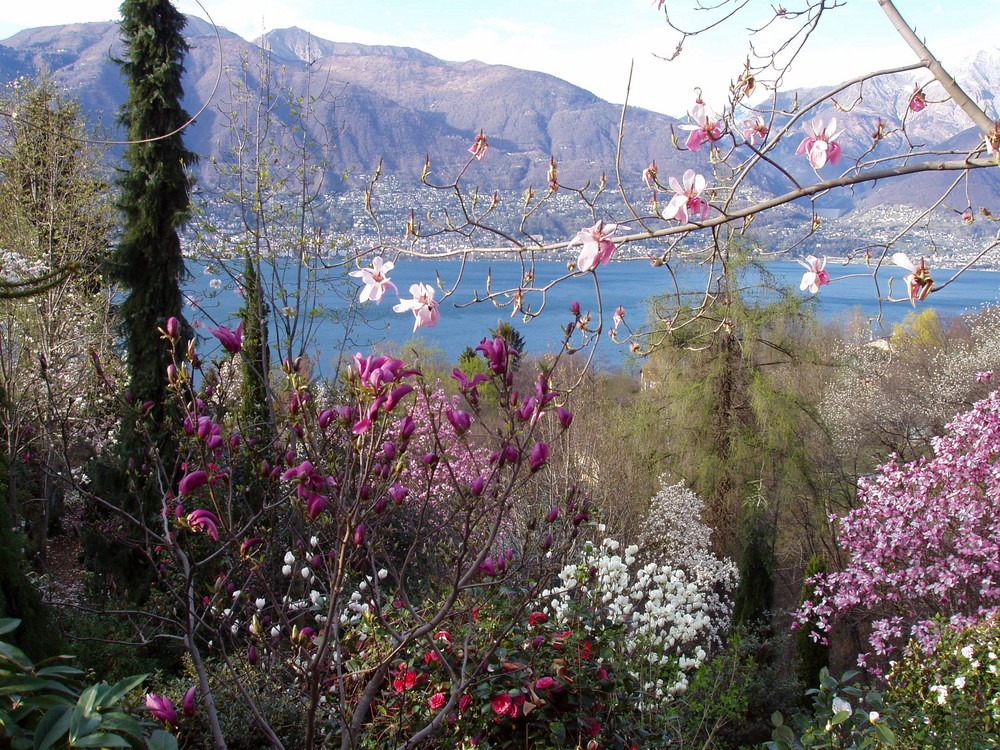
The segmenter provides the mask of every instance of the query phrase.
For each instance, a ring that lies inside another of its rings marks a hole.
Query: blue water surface
[[[338,353],[360,351],[388,342],[403,346],[414,334],[440,349],[452,363],[467,346],[476,346],[501,319],[513,323],[525,340],[529,355],[558,351],[563,335],[562,328],[573,320],[569,305],[577,300],[584,312],[592,310],[596,324],[598,288],[605,315],[605,331],[611,324],[611,316],[618,305],[625,307],[628,324],[640,327],[648,318],[650,297],[675,293],[678,287],[703,288],[706,282],[701,267],[680,268],[675,279],[665,268],[654,268],[647,262],[614,262],[597,270],[597,285],[591,274],[577,275],[559,282],[544,295],[538,292],[526,294],[522,304],[540,314],[528,323],[509,306],[499,307],[491,301],[472,302],[487,295],[487,278],[493,291],[517,288],[523,269],[519,262],[447,262],[402,262],[390,275],[403,297],[409,297],[409,286],[420,281],[437,286],[436,272],[446,290],[455,289],[441,304],[439,325],[413,332],[413,314],[392,312],[397,297],[391,290],[379,305],[367,303],[363,311],[368,325],[354,325],[351,343],[344,345],[344,326],[317,317],[310,352],[321,372],[331,375]],[[915,310],[905,298],[904,271],[892,265],[880,270],[878,290],[865,266],[827,266],[833,281],[816,295],[797,290],[804,269],[793,261],[767,263],[767,271],[798,295],[814,299],[815,313],[822,321],[849,316],[856,308],[866,317],[882,317],[873,323],[873,336],[891,332],[891,325]],[[933,308],[943,317],[961,314],[1000,299],[1000,276],[997,272],[972,270],[918,304],[920,309]],[[212,290],[209,282],[218,275],[200,274],[188,287],[189,296],[200,301],[200,309],[188,310],[188,315],[211,324],[223,323],[235,327],[234,315],[242,303],[232,289]],[[617,344],[605,335],[598,344],[595,362],[612,369],[624,365],[628,356],[628,344]],[[567,274],[565,262],[536,262],[534,285],[540,287]],[[320,288],[319,301],[324,309],[344,314],[350,302],[343,290],[338,296],[330,285]],[[946,282],[955,271],[935,270],[936,284]],[[891,296],[903,302],[878,302],[878,296],[889,297],[889,278],[893,278]],[[201,349],[209,354],[214,341],[210,336]],[[361,285],[351,278],[347,283],[360,291]],[[348,285],[347,291],[355,301],[357,292]]]

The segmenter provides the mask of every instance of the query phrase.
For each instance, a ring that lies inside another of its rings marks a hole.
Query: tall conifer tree
[[[184,265],[178,231],[189,216],[189,182],[186,166],[194,161],[194,154],[185,149],[180,130],[190,118],[181,105],[183,60],[188,47],[181,33],[186,19],[168,0],[125,0],[121,7],[125,54],[119,64],[128,82],[129,95],[121,116],[130,143],[125,152],[127,170],[121,180],[120,208],[123,215],[123,232],[115,257],[114,272],[129,294],[120,309],[121,327],[126,343],[130,379],[129,388],[134,404],[152,401],[154,405],[149,424],[164,425],[169,354],[158,332],[171,316],[181,319],[182,296],[180,286]],[[126,420],[123,448],[133,455],[138,443]],[[164,449],[164,434],[153,435],[158,448]]]

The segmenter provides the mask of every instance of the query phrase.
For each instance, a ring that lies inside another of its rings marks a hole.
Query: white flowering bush
[[[579,624],[588,635],[599,641],[615,639],[621,652],[644,677],[644,689],[657,698],[682,694],[687,689],[689,674],[703,664],[710,649],[721,643],[721,635],[729,626],[730,598],[719,593],[718,580],[701,578],[668,561],[639,563],[639,545],[631,545],[622,549],[618,540],[606,538],[598,544],[586,543],[576,563],[566,565],[559,574],[559,586],[542,592],[549,612],[557,623],[568,626]],[[730,594],[735,584],[734,574],[726,594]]]
[[[940,643],[930,652],[913,643],[904,658],[895,664],[887,679],[886,699],[896,705],[898,748],[1000,748],[1000,617],[995,616],[980,624],[960,631],[942,629]]]
[[[661,490],[651,499],[649,510],[639,538],[640,558],[656,560],[685,572],[689,580],[695,582],[705,598],[709,612],[719,632],[728,630],[732,606],[731,598],[737,586],[739,575],[737,565],[727,558],[720,558],[711,551],[711,528],[701,520],[705,505],[702,499],[682,483],[669,484],[665,474],[661,478]]]

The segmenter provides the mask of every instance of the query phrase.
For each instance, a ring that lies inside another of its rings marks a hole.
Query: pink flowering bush
[[[1000,519],[996,513],[1000,489],[1000,393],[993,392],[947,426],[945,434],[933,440],[934,457],[904,464],[893,459],[859,482],[859,508],[839,520],[839,541],[851,558],[844,570],[818,577],[815,597],[805,602],[796,614],[797,625],[814,628],[815,638],[824,638],[836,620],[848,618],[868,620],[872,626],[867,640],[872,653],[861,656],[861,663],[878,669],[872,657],[892,656],[911,640],[927,652],[933,649],[942,628],[968,627],[1000,608]]]

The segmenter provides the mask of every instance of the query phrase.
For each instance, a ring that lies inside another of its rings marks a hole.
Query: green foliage
[[[104,260],[112,226],[112,221],[106,181],[97,166],[102,153],[88,141],[89,134],[84,124],[79,103],[61,96],[52,80],[18,79],[0,94],[0,110],[18,113],[16,118],[5,118],[0,125],[0,248],[22,259],[30,268],[21,270],[25,279],[0,283],[0,300],[40,294],[75,276],[75,286],[82,290],[96,291],[95,274]]]
[[[981,624],[959,631],[942,628],[940,641],[932,653],[924,652],[914,644],[903,658],[894,665],[888,678],[886,700],[893,705],[897,721],[898,747],[907,750],[947,750],[954,748],[977,750],[1000,747],[1000,618],[994,617]]]
[[[748,262],[748,255],[734,247],[724,283],[727,303],[717,316],[700,316],[684,327],[663,332],[661,348],[650,357],[643,369],[643,380],[651,382],[664,403],[671,430],[670,473],[684,480],[706,503],[706,522],[715,530],[717,551],[734,558],[740,553],[739,530],[745,514],[745,502],[751,487],[767,498],[775,516],[788,500],[817,496],[816,462],[811,459],[810,448],[824,437],[817,427],[809,370],[820,358],[811,350],[809,331],[815,326],[805,300],[781,286],[762,269]],[[653,303],[653,317],[646,330],[657,331],[661,307],[672,310],[676,299]]]
[[[121,31],[125,47],[124,59],[118,61],[128,85],[128,98],[120,116],[130,143],[123,154],[128,168],[119,180],[122,232],[111,263],[112,274],[128,293],[119,310],[119,321],[127,352],[129,402],[124,405],[121,426],[120,450],[123,464],[130,459],[140,462],[150,442],[167,472],[173,472],[175,445],[168,433],[167,370],[172,358],[160,335],[170,317],[183,320],[180,284],[185,269],[178,231],[189,216],[189,180],[185,169],[196,157],[183,146],[181,131],[190,118],[181,106],[183,61],[187,46],[181,33],[186,19],[168,0],[125,0],[121,7]],[[142,483],[122,494],[103,497],[119,499],[129,512],[143,517],[153,513],[161,487]],[[122,580],[133,574],[144,580],[149,577],[148,566],[136,558],[134,565],[121,568]],[[145,431],[136,425],[136,407],[147,402],[152,404]],[[131,589],[141,588],[142,581],[125,583]],[[187,339],[191,332],[185,329],[181,338]]]
[[[797,684],[789,676],[780,657],[780,644],[741,629],[731,634],[724,650],[712,656],[693,676],[687,691],[676,701],[673,736],[679,739],[678,747],[742,748],[759,745],[771,735],[767,718],[773,713],[797,704],[799,693]]]
[[[795,637],[796,668],[802,685],[813,686],[822,668],[829,668],[829,646],[812,638],[808,627],[800,627],[797,631]],[[811,577],[827,572],[826,564],[820,555],[814,555],[808,563],[804,574],[807,582]],[[811,599],[816,595],[810,583],[804,583],[800,597],[799,604]]]
[[[178,747],[176,738],[161,729],[153,730],[118,705],[141,686],[147,675],[129,677],[111,685],[105,683],[89,684],[82,671],[65,663],[70,657],[55,657],[36,664],[14,645],[0,640],[0,726],[5,747],[40,750],[74,747],[151,749],[174,750]],[[0,637],[18,628],[20,620],[0,619]]]
[[[947,338],[939,316],[933,308],[928,308],[908,314],[901,323],[894,325],[890,343],[893,350],[903,355],[911,355],[915,353],[939,350],[946,344]]]
[[[21,540],[12,532],[9,512],[6,503],[0,502],[0,597],[0,618],[16,618],[32,624],[13,637],[16,644],[37,660],[58,653],[64,646],[57,630],[51,627],[51,616],[39,593],[25,572],[25,563],[21,550]]]
[[[776,566],[774,551],[774,529],[759,515],[754,515],[745,522],[742,535],[743,549],[739,562],[739,582],[734,600],[733,619],[735,624],[753,628],[769,629],[774,597],[774,578]]]
[[[813,702],[811,713],[795,715],[790,726],[779,711],[771,716],[774,727],[771,741],[766,743],[767,750],[801,750],[812,749],[863,750],[867,748],[896,747],[896,739],[890,725],[882,695],[878,691],[866,690],[855,683],[858,672],[847,672],[840,681],[831,676],[825,668],[820,673],[819,687],[807,691]]]

